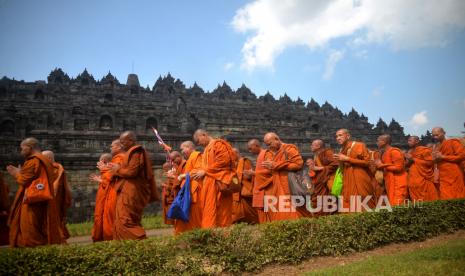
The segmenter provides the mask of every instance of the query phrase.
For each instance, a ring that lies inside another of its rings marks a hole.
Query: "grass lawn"
[[[344,265],[328,268],[307,273],[306,275],[401,275],[465,275],[465,240],[447,242],[441,245],[425,249],[418,249],[408,253],[401,253],[393,255],[371,257],[365,260]]]
[[[91,231],[93,226],[93,221],[88,222],[72,224],[68,224],[67,227],[72,237],[73,236],[80,236],[91,235]],[[144,216],[142,220],[142,224],[145,229],[155,229],[168,228],[172,226],[164,224],[163,219],[161,215],[155,215],[153,216]]]

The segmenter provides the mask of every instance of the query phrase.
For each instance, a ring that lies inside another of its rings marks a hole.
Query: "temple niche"
[[[152,127],[156,129],[158,128],[158,122],[155,117],[150,117],[146,120],[145,129],[147,129],[151,131],[152,129]]]
[[[43,89],[37,89],[34,94],[34,99],[37,100],[43,100],[45,99],[45,95],[43,91],[41,90]]]
[[[15,133],[15,124],[13,120],[5,120],[1,122],[0,127],[0,135],[14,135]]]
[[[89,120],[85,119],[75,119],[74,122],[74,130],[78,131],[82,131],[90,129],[89,128]]]
[[[311,127],[311,131],[317,133],[320,131],[320,126],[316,123],[314,124],[312,124]]]
[[[103,115],[100,119],[100,121],[99,126],[101,130],[109,130],[113,128],[113,122],[112,118],[108,115]]]

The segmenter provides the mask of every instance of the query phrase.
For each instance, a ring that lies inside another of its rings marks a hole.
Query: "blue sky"
[[[209,92],[225,80],[234,90],[244,83],[259,96],[269,91],[277,98],[285,93],[294,99],[301,98],[306,102],[312,97],[321,104],[327,101],[348,113],[352,107],[368,116],[373,124],[381,117],[388,123],[393,117],[405,127],[406,133],[421,134],[435,125],[444,126],[448,134],[461,135],[465,118],[465,1],[401,0],[354,0],[313,1],[295,0],[286,1],[270,0],[244,1],[108,1],[50,1],[0,0],[0,75],[31,81],[45,79],[52,69],[59,66],[72,77],[86,69],[99,80],[110,70],[121,82],[125,82],[133,64],[142,85],[152,87],[159,75],[170,73],[190,87],[195,82]]]

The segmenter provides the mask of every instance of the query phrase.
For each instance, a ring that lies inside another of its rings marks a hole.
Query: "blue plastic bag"
[[[178,193],[170,207],[167,213],[167,217],[171,219],[178,219],[188,223],[190,217],[191,197],[190,189],[191,184],[190,183],[190,175],[186,173],[186,177],[184,185]]]

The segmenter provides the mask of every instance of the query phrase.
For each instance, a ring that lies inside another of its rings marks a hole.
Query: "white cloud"
[[[242,68],[249,70],[261,67],[266,68],[273,68],[274,59],[283,52],[286,48],[294,46],[305,46],[311,49],[320,49],[326,47],[329,42],[337,38],[346,38],[351,46],[355,47],[372,43],[387,43],[395,50],[409,49],[423,47],[444,47],[448,42],[448,36],[452,31],[465,28],[465,0],[446,0],[442,1],[432,0],[319,0],[312,1],[304,0],[255,0],[237,11],[231,23],[236,31],[249,34],[242,48],[243,59]]]
[[[223,69],[226,71],[227,71],[231,70],[234,66],[235,64],[233,62],[229,62],[225,64]]]
[[[335,69],[335,67],[339,61],[343,58],[344,54],[344,52],[342,51],[332,51],[329,56],[326,62],[325,69],[325,71],[323,75],[323,79],[325,80],[329,80],[331,79]]]
[[[415,113],[411,119],[409,123],[409,125],[413,126],[413,127],[415,130],[419,128],[418,127],[428,124],[427,111],[420,111],[422,112]]]

